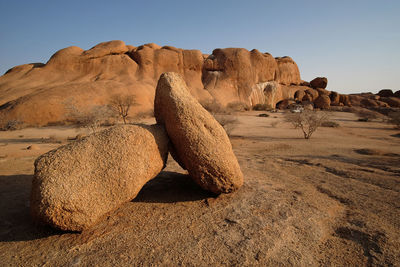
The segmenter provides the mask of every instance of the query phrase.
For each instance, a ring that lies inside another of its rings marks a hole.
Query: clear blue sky
[[[188,1],[117,1],[72,1],[42,0],[26,1],[0,0],[0,74],[16,65],[34,62],[45,62],[59,49],[74,45],[87,49],[100,42],[112,40],[122,40],[129,44],[137,46],[149,42],[189,49],[199,49],[204,53],[211,53],[214,48],[234,47],[255,48],[263,52],[269,52],[274,56],[291,56],[299,66],[302,79],[309,80],[317,76],[328,76],[328,89],[346,93],[368,91],[376,92],[384,87],[400,90],[400,1],[372,0],[302,1],[260,1],[217,1]]]

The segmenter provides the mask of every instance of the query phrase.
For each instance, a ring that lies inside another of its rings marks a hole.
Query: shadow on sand
[[[59,235],[63,233],[49,227],[36,225],[31,219],[30,214],[29,201],[32,179],[33,175],[11,175],[9,176],[0,176],[0,242],[25,241],[39,239],[55,235]]]
[[[175,172],[163,171],[156,177],[147,183],[142,189],[137,196],[133,201],[134,202],[161,203],[171,203],[192,201],[196,201],[201,200],[212,197],[216,197],[217,195],[204,190],[200,187],[190,178],[188,174],[184,174]]]
[[[32,179],[33,175],[11,175],[9,176],[0,176],[0,242],[27,241],[45,238],[56,235],[70,234],[74,232],[68,232],[57,230],[47,226],[38,225],[32,221],[30,214],[29,202]],[[146,184],[132,202],[161,203],[170,203],[200,200],[217,196],[202,189],[190,179],[189,175],[173,172],[164,171]]]

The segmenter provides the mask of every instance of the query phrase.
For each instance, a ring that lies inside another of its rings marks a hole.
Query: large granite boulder
[[[314,101],[314,105],[316,108],[325,109],[329,109],[331,101],[328,95],[321,95]]]
[[[225,131],[209,112],[204,109],[200,104],[190,93],[183,78],[178,73],[163,73],[160,78],[157,85],[154,106],[155,115],[157,122],[165,126],[166,130],[171,141],[173,154],[171,153],[184,168],[188,170],[190,176],[203,188],[218,194],[221,193],[228,193],[237,190],[243,183],[243,176],[236,158],[233,152],[231,144]]]
[[[128,125],[113,127],[87,137],[83,139],[55,149],[39,157],[35,162],[35,173],[32,185],[31,200],[31,214],[35,220],[63,230],[80,231],[88,228],[94,224],[107,213],[117,208],[122,204],[134,199],[145,183],[156,176],[165,167],[168,150],[168,138],[163,127],[158,125],[148,126],[139,126]]]
[[[310,85],[313,89],[320,88],[325,89],[327,86],[327,82],[328,82],[326,77],[318,77],[316,78],[311,81],[310,80]]]

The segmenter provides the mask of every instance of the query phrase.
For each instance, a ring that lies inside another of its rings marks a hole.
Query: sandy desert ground
[[[400,133],[389,125],[378,121],[368,122],[359,122],[354,114],[333,112],[330,117],[341,125],[337,128],[319,128],[310,140],[303,139],[301,132],[283,121],[283,113],[273,113],[267,118],[257,116],[260,112],[237,113],[238,122],[231,134],[231,141],[245,177],[245,185],[233,194],[216,196],[202,190],[188,178],[187,174],[171,158],[163,172],[144,187],[137,198],[109,214],[91,229],[82,233],[62,232],[47,227],[35,225],[31,222],[29,212],[29,197],[33,172],[33,162],[37,156],[60,145],[57,140],[66,143],[68,138],[76,135],[77,131],[73,128],[57,127],[0,132],[0,266],[119,266],[123,265],[146,266],[233,266],[400,266]],[[39,149],[27,150],[26,146],[36,144]]]

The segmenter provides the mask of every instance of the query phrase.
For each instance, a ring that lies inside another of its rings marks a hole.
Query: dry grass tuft
[[[230,115],[215,114],[214,116],[215,118],[225,130],[229,137],[231,134],[232,130],[236,127],[238,120],[236,116]]]

